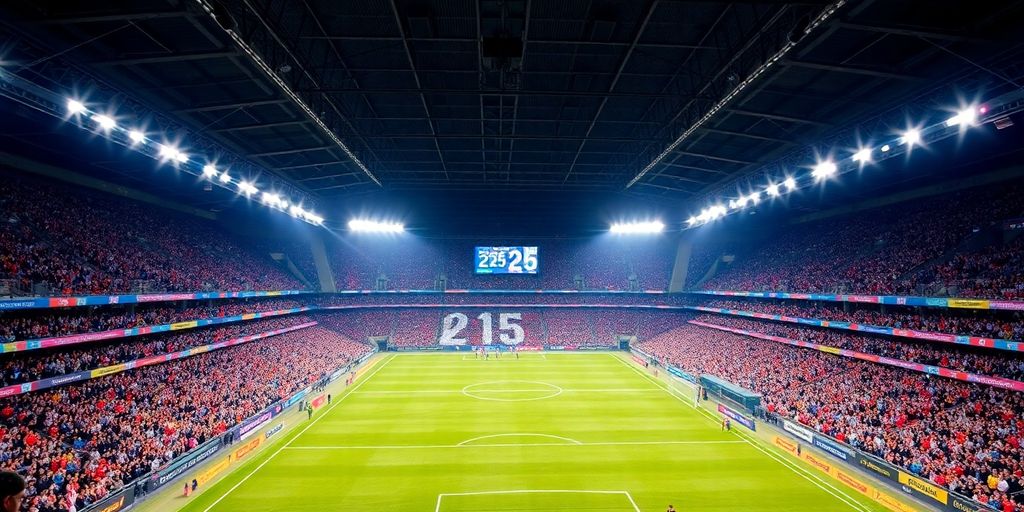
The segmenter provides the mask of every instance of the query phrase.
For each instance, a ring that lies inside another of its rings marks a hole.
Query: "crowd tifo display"
[[[1003,230],[1003,222],[1024,216],[1024,186],[1020,182],[961,191],[793,226],[778,233],[766,242],[751,246],[735,245],[725,251],[713,242],[695,249],[701,262],[710,250],[715,256],[730,252],[737,258],[731,265],[719,264],[720,270],[701,284],[702,289],[885,294],[998,298],[1024,298],[1024,248],[1021,230]]]
[[[354,338],[363,339],[370,337],[387,338],[391,346],[401,348],[450,346],[467,347],[493,346],[512,347],[556,347],[573,348],[592,346],[613,347],[618,345],[619,336],[645,338],[677,326],[683,320],[675,313],[664,311],[639,311],[627,309],[585,308],[535,308],[514,306],[502,308],[488,307],[429,309],[389,309],[382,311],[359,311],[319,315],[318,321]]]

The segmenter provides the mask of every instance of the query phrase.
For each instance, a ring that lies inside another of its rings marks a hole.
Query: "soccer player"
[[[672,506],[674,505],[670,504],[667,509],[666,512],[676,512],[676,509]]]

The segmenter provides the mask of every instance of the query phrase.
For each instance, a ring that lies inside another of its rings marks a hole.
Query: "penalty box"
[[[631,495],[626,491],[594,490],[550,490],[516,490],[445,493],[438,495],[435,512],[465,512],[487,510],[574,511],[589,511],[598,510],[614,512],[641,512]]]

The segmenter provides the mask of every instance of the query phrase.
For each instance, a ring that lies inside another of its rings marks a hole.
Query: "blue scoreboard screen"
[[[478,246],[475,249],[475,263],[474,268],[476,274],[537,274],[539,270],[538,247],[532,246],[488,247]]]

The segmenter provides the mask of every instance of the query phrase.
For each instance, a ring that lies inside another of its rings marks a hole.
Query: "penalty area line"
[[[368,381],[389,363],[394,360],[394,355],[375,368],[369,375],[337,400],[320,415],[314,419],[293,437],[261,463],[252,471],[233,486],[204,510],[203,512],[208,512],[260,470],[280,453],[287,448],[322,418],[332,411],[339,404],[354,393],[358,388]]]
[[[851,508],[865,512],[871,511],[868,507],[858,502],[842,489],[837,487],[831,482],[824,480],[777,453],[774,454],[750,439],[751,438],[735,429],[734,434],[744,442],[782,465],[791,471],[839,500]],[[643,372],[622,358],[612,354],[610,355],[628,368],[659,386],[671,396],[679,401],[696,410],[706,417],[717,423],[718,419],[703,408],[695,406],[679,396],[662,382]]]
[[[622,495],[626,497],[635,512],[642,512],[631,495],[628,491],[596,490],[576,490],[554,489],[548,489],[546,490],[515,490],[493,491],[462,492],[460,493],[445,493],[439,494],[436,504],[435,512],[440,512],[443,497],[471,496],[513,494],[591,494],[614,495]]]

